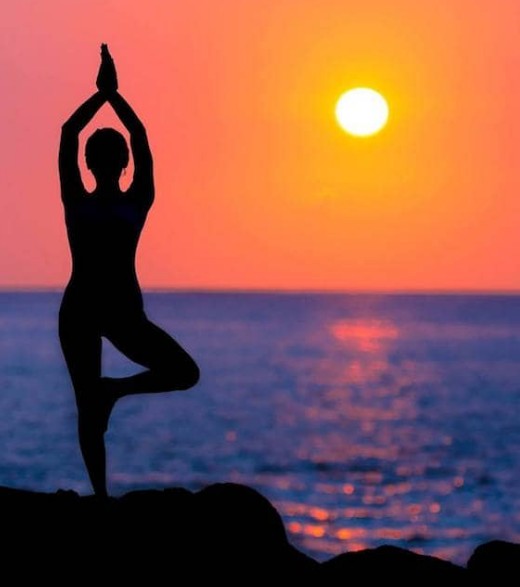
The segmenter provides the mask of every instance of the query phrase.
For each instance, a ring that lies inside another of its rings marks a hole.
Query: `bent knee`
[[[200,378],[200,371],[196,363],[189,356],[179,361],[178,359],[174,362],[168,362],[164,361],[161,365],[151,369],[155,374],[158,379],[158,388],[165,391],[179,391],[189,389],[197,384]]]
[[[177,389],[181,390],[185,390],[189,389],[193,387],[197,384],[200,379],[200,370],[195,362],[191,362],[183,371],[182,376],[180,379]]]

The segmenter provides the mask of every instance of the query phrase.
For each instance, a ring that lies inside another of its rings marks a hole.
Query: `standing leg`
[[[189,389],[197,383],[200,375],[198,366],[188,353],[168,334],[150,321],[144,316],[113,325],[104,333],[117,349],[133,361],[145,367],[149,370],[127,377],[119,378],[103,378],[106,384],[118,398],[127,395],[142,393],[150,393]]]
[[[78,316],[77,312],[66,311],[62,308],[60,312],[59,335],[63,353],[69,370],[75,392],[78,415],[78,429],[80,446],[83,457],[95,494],[101,496],[107,496],[106,479],[106,456],[104,438],[104,434],[110,411],[113,404],[109,396],[100,394],[101,358],[101,337],[87,320]]]

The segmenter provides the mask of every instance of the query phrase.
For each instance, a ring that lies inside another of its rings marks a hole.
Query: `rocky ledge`
[[[196,493],[179,488],[131,492],[119,498],[101,499],[80,496],[68,491],[47,494],[0,488],[1,558],[5,577],[13,576],[12,584],[22,584],[25,580],[67,585],[108,582],[113,584],[174,585],[222,584],[245,585],[268,581],[284,581],[288,584],[349,585],[380,582],[402,585],[428,584],[469,585],[486,583],[501,586],[516,584],[520,562],[520,545],[503,542],[490,542],[477,548],[464,568],[446,561],[390,546],[343,554],[321,564],[300,552],[289,544],[281,517],[267,499],[249,487],[226,483],[212,485]]]

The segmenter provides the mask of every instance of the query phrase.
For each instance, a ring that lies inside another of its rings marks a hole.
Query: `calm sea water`
[[[179,485],[194,489],[216,481],[235,481],[253,486],[274,502],[283,516],[291,542],[321,560],[343,551],[390,543],[463,563],[477,543],[496,538],[520,541],[520,296],[486,296],[151,293],[146,295],[147,314],[172,334],[197,358],[202,370],[202,382],[193,391],[126,398],[117,405],[108,438],[111,491],[116,494],[137,488]],[[0,293],[0,484],[46,491],[69,487],[82,493],[90,492],[76,440],[74,398],[57,339],[58,293]],[[126,375],[138,369],[105,344],[104,367],[107,374]]]

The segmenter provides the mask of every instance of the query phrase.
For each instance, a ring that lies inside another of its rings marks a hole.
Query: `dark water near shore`
[[[252,485],[274,502],[283,516],[292,543],[322,560],[342,551],[390,543],[463,563],[476,544],[494,538],[520,541],[520,296],[498,296],[154,293],[145,296],[148,315],[178,339],[198,360],[204,377],[194,391],[127,398],[117,406],[108,438],[112,493],[138,488],[178,485],[196,489],[212,482],[229,480]],[[0,484],[46,491],[69,487],[85,494],[89,489],[76,441],[73,396],[57,340],[57,315],[60,293],[0,293]],[[107,344],[104,366],[108,374],[126,374],[137,370]]]

